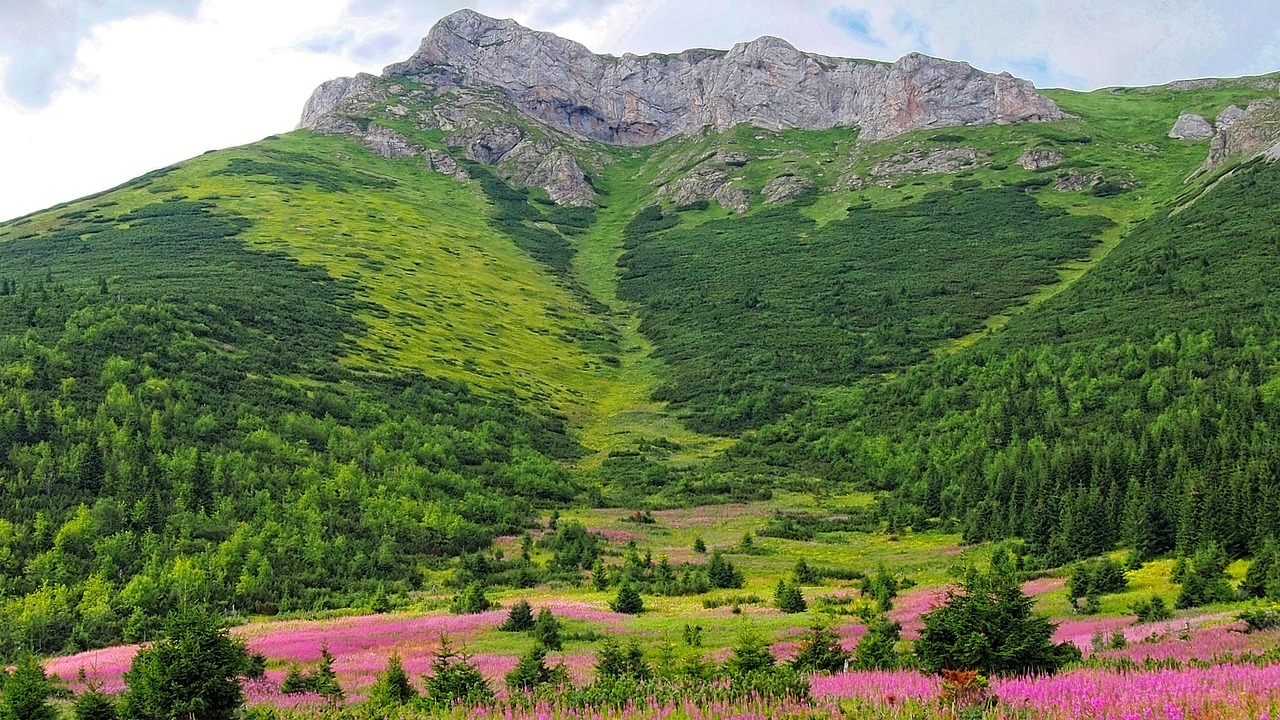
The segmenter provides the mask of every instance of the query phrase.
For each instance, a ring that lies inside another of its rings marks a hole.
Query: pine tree
[[[1269,538],[1258,552],[1249,567],[1240,588],[1240,593],[1246,597],[1257,598],[1265,598],[1275,596],[1280,588],[1280,565],[1277,561],[1277,553],[1280,552],[1274,540]]]
[[[787,584],[784,580],[780,580],[775,590],[775,606],[781,611],[788,614],[804,613],[807,609],[807,604],[799,587]]]
[[[440,637],[441,647],[432,662],[431,674],[424,678],[426,684],[427,698],[430,703],[441,706],[448,706],[458,702],[474,705],[492,702],[494,697],[492,687],[466,655],[455,652],[447,636]]]
[[[753,626],[748,625],[743,627],[739,633],[737,643],[733,648],[731,656],[725,665],[726,669],[731,675],[740,676],[771,670],[776,666],[776,659],[769,650],[768,643],[763,635]]]
[[[869,623],[867,632],[859,641],[855,649],[854,667],[860,670],[896,670],[900,660],[894,649],[901,636],[901,627],[898,623],[890,621],[887,617],[881,616]]]
[[[74,703],[72,715],[75,720],[118,720],[118,715],[114,698],[93,688],[80,694]]]
[[[738,589],[744,586],[745,580],[742,574],[731,562],[724,558],[720,551],[715,551],[707,565],[708,580],[713,587],[723,589]]]
[[[567,674],[562,666],[550,667],[546,665],[546,649],[540,645],[536,645],[529,651],[522,655],[517,664],[505,679],[507,685],[512,691],[531,692],[543,686],[552,685],[560,685],[567,681]]]
[[[312,691],[322,696],[331,704],[335,706],[339,704],[344,697],[344,693],[339,683],[333,667],[335,659],[325,644],[321,649],[321,660],[317,668],[311,677],[311,687]]]
[[[843,649],[839,635],[828,626],[820,623],[812,625],[802,638],[795,657],[791,660],[791,666],[798,671],[807,672],[836,672],[844,669],[850,659],[850,654]]]

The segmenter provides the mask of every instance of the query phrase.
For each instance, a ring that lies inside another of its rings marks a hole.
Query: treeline
[[[1242,170],[1185,211],[1148,220],[1096,268],[1060,296],[1016,318],[1006,330],[953,357],[859,389],[758,432],[734,452],[738,457],[812,469],[830,480],[895,491],[880,507],[890,526],[942,526],[959,529],[970,542],[1021,535],[1048,565],[1091,556],[1122,543],[1141,557],[1173,551],[1186,557],[1214,544],[1234,558],[1251,553],[1280,532],[1280,376],[1280,229],[1280,169],[1257,163]]]
[[[476,396],[465,385],[408,374],[352,371],[338,361],[348,337],[360,331],[352,288],[283,256],[249,251],[234,237],[246,225],[193,202],[166,200],[123,214],[108,205],[70,217],[61,229],[0,245],[0,537],[0,659],[28,651],[51,653],[151,638],[165,614],[190,603],[208,603],[225,612],[270,612],[350,606],[384,588],[402,592],[418,587],[423,566],[484,547],[498,533],[520,532],[536,508],[568,503],[582,490],[557,460],[578,452],[560,419],[530,414],[512,398]]]

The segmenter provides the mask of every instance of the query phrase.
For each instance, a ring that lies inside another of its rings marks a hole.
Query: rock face
[[[1214,136],[1214,127],[1203,117],[1197,114],[1182,112],[1168,134],[1170,138],[1185,140],[1205,140]]]
[[[1212,169],[1221,165],[1234,156],[1252,156],[1265,153],[1268,157],[1280,154],[1280,99],[1263,99],[1251,102],[1245,110],[1233,114],[1230,107],[1222,114],[1234,116],[1229,122],[1221,122],[1210,143],[1209,154],[1203,169]]]
[[[300,122],[299,127],[314,129],[316,124],[327,114],[337,107],[341,101],[370,87],[375,78],[366,74],[360,74],[353,78],[342,77],[322,83],[313,93],[305,104]]]
[[[423,153],[426,149],[413,144],[401,134],[387,128],[379,126],[370,126],[363,139],[363,143],[367,149],[382,157],[390,159],[398,159],[412,157]]]
[[[744,122],[771,129],[860,126],[862,140],[876,140],[923,128],[1055,120],[1063,117],[1055,103],[1036,92],[1030,83],[1003,73],[995,75],[979,71],[966,64],[911,54],[892,64],[840,59],[800,52],[783,40],[767,36],[726,51],[689,50],[674,56],[659,55],[608,57],[593,54],[584,46],[548,33],[531,31],[510,20],[497,20],[463,9],[444,18],[433,28],[410,60],[386,68],[384,77],[404,76],[436,85],[499,89],[524,113],[577,136],[610,144],[645,145],[682,133],[697,133],[707,126],[720,131]],[[314,127],[324,115],[360,89],[357,79],[329,81],[316,91],[303,114],[302,127]]]
[[[1244,115],[1245,111],[1236,105],[1232,104],[1222,111],[1215,120],[1215,128],[1222,129],[1228,127]]]

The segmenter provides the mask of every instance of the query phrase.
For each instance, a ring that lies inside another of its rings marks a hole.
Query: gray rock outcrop
[[[422,153],[429,169],[435,172],[451,176],[459,180],[466,180],[471,176],[465,168],[460,165],[457,160],[446,152],[435,149],[428,149]]]
[[[537,141],[521,141],[504,156],[505,165],[513,178],[523,185],[544,189],[552,200],[558,204],[574,207],[594,207],[596,203],[596,194],[579,162],[573,154],[548,140],[544,139]]]
[[[1237,105],[1232,104],[1222,111],[1215,120],[1215,128],[1220,130],[1228,127],[1244,115],[1245,111]]]
[[[706,126],[720,131],[744,122],[771,129],[792,128],[825,129],[837,126],[860,126],[862,140],[876,140],[923,128],[1056,120],[1063,116],[1054,102],[1039,94],[1029,82],[1008,75],[983,73],[964,63],[911,54],[892,64],[834,58],[800,52],[780,38],[763,37],[725,51],[689,50],[676,55],[625,55],[619,58],[596,55],[580,44],[548,33],[529,30],[510,20],[496,20],[464,9],[447,16],[434,26],[410,60],[386,68],[384,77],[407,76],[428,84],[500,89],[523,112],[580,137],[613,144],[644,145],[681,133],[698,133]],[[332,81],[322,86],[308,103],[302,126],[308,127],[355,92],[355,81]]]
[[[372,152],[382,157],[390,159],[399,159],[411,157],[421,154],[425,151],[424,147],[415,145],[407,138],[395,131],[381,126],[371,125],[363,135],[363,145]]]
[[[785,175],[770,181],[763,187],[761,194],[764,198],[765,204],[774,204],[795,198],[807,192],[814,187],[814,183],[809,179],[791,175]]]
[[[1072,168],[1061,174],[1056,180],[1053,187],[1057,192],[1073,192],[1100,185],[1105,179],[1103,173],[1099,171],[1095,171],[1088,173]]]
[[[321,84],[312,94],[305,104],[299,126],[301,128],[316,129],[316,125],[341,105],[343,101],[353,96],[359,96],[373,87],[377,77],[363,73],[351,78],[344,77],[334,79]]]
[[[1031,149],[1024,152],[1017,161],[1022,168],[1029,171],[1035,171],[1055,166],[1065,160],[1065,155],[1057,150],[1045,149]]]
[[[1220,166],[1233,157],[1249,157],[1261,154],[1280,154],[1280,100],[1272,98],[1253,101],[1229,123],[1220,126],[1211,140],[1208,157],[1203,169],[1209,170]]]
[[[1197,141],[1211,138],[1214,134],[1214,127],[1202,116],[1184,111],[1179,116],[1176,122],[1168,133],[1168,137],[1183,140],[1193,140]]]
[[[500,124],[486,127],[478,126],[445,138],[446,145],[463,147],[465,156],[470,160],[494,166],[505,157],[525,138],[518,126],[510,124]]]
[[[745,213],[749,209],[750,193],[742,188],[731,184],[728,169],[723,165],[708,162],[697,165],[661,189],[658,194],[659,199],[665,200],[677,205],[688,205],[702,200],[713,201],[739,214]]]
[[[981,164],[981,160],[984,156],[975,149],[967,147],[958,147],[930,150],[912,150],[893,155],[871,167],[869,171],[871,175],[884,177],[911,174],[946,174],[957,173]]]

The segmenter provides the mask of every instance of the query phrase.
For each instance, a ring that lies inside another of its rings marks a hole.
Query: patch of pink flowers
[[[1034,597],[1064,589],[1066,585],[1066,578],[1045,577],[1028,581],[1022,585],[1023,594]]]
[[[923,626],[922,616],[945,603],[947,587],[939,588],[915,588],[902,594],[893,600],[893,606],[888,614],[890,619],[901,624],[903,637],[907,639],[917,639]]]

